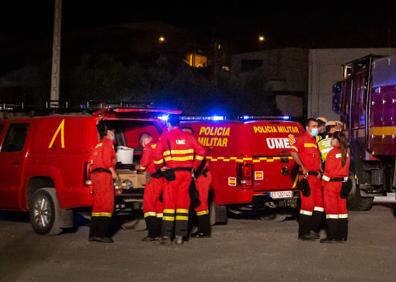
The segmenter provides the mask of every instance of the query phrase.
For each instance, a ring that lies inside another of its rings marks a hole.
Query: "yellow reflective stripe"
[[[194,157],[198,160],[203,160],[204,158],[204,156],[197,155]]]
[[[254,159],[250,157],[247,157],[243,158],[243,160],[252,160]]]
[[[161,160],[154,161],[154,164],[163,164],[163,159],[159,159]]]
[[[299,179],[298,174],[295,178],[294,182],[293,183],[292,188],[296,188],[298,181],[298,177]]]
[[[158,218],[162,218],[163,217],[163,213],[157,213],[156,216]]]
[[[290,147],[297,152],[299,151],[297,147],[293,146]]]
[[[165,157],[165,161],[183,161],[194,160],[194,156],[190,155],[192,156],[176,157]]]
[[[311,143],[304,143],[304,147],[307,148],[317,148],[317,144]]]
[[[340,214],[339,213],[338,218],[343,219],[344,219],[348,218],[348,214]]]
[[[197,216],[201,216],[204,215],[209,214],[209,211],[207,210],[202,210],[204,211],[199,211],[195,214],[197,214]]]
[[[183,150],[168,150],[163,152],[163,156],[177,155],[184,154],[193,154],[194,152],[194,150],[192,149],[187,149]]]
[[[175,219],[175,217],[173,216],[163,216],[163,221],[174,221]]]
[[[187,213],[190,211],[187,209],[176,209],[176,213]]]
[[[180,215],[176,216],[176,220],[188,221],[188,216],[178,216]]]
[[[144,212],[144,217],[154,216],[155,217],[157,215],[156,212],[146,212],[145,214]]]
[[[164,208],[163,213],[173,213],[171,214],[175,213],[175,210],[173,209],[165,209]]]
[[[112,213],[106,212],[92,212],[92,216],[95,217],[111,217],[112,215]]]

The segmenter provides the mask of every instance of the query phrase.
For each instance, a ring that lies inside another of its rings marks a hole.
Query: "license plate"
[[[270,197],[273,199],[277,199],[292,198],[293,196],[293,191],[279,191],[275,192],[270,192]]]

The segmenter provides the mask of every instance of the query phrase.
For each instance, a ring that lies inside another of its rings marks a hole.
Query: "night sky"
[[[198,41],[205,43],[213,39],[227,41],[233,45],[233,52],[243,52],[257,49],[257,36],[260,32],[268,38],[264,48],[291,47],[323,48],[340,47],[385,47],[396,46],[396,9],[387,9],[382,5],[376,5],[368,8],[363,2],[355,7],[338,4],[333,1],[316,6],[305,4],[295,5],[296,1],[277,1],[270,5],[268,1],[241,1],[237,0],[221,1],[121,1],[63,0],[63,33],[68,33],[94,27],[103,27],[123,23],[159,20],[180,27],[185,28],[194,33]],[[44,53],[50,50],[52,31],[53,1],[48,0],[30,1],[2,1],[0,12],[0,57],[16,56],[30,58],[28,50],[42,48]]]

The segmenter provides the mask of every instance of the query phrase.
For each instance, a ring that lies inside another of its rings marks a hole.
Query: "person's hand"
[[[112,171],[112,177],[114,180],[118,179],[118,176],[116,172]]]
[[[160,170],[163,172],[169,169],[166,167],[162,167]]]

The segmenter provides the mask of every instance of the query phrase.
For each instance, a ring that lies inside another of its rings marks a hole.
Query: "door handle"
[[[19,165],[22,163],[18,161],[15,161],[10,164],[15,165]]]

